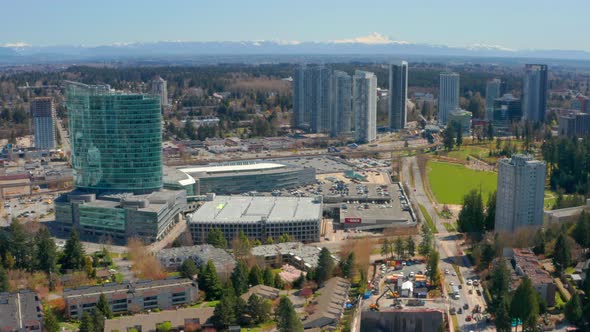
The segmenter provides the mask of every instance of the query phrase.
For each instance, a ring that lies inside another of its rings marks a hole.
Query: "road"
[[[436,212],[424,189],[423,182],[419,169],[417,161],[415,157],[408,157],[403,159],[402,164],[402,177],[405,184],[412,189],[409,195],[412,200],[424,206],[432,218],[438,231],[435,235],[435,245],[439,249],[440,261],[439,266],[444,278],[443,285],[443,293],[448,294],[451,282],[455,285],[461,284],[460,295],[458,300],[447,298],[447,311],[453,307],[457,309],[468,303],[469,309],[467,313],[464,309],[463,314],[457,316],[459,331],[495,331],[494,326],[490,324],[486,325],[483,321],[473,321],[467,322],[466,318],[476,304],[485,309],[485,302],[482,296],[478,296],[476,290],[473,289],[473,294],[469,294],[469,289],[474,286],[467,286],[466,281],[477,277],[468,259],[463,254],[460,244],[462,238],[460,234],[455,232],[451,233],[447,232]],[[410,183],[410,172],[412,172],[415,186]],[[457,275],[453,266],[457,267],[461,276]],[[448,275],[443,272],[448,270]]]
[[[61,140],[62,149],[67,156],[71,150],[70,146],[69,137],[69,136],[63,125],[62,119],[58,118],[57,119],[57,126]]]

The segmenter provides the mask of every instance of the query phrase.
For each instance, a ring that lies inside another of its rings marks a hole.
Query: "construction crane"
[[[386,288],[387,288],[375,301],[375,303],[369,305],[371,311],[380,311],[379,300],[389,292],[391,293],[393,298],[395,299],[399,298],[399,296],[398,292],[394,291],[387,285]]]

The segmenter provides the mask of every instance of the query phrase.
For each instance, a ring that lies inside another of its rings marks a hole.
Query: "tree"
[[[7,273],[5,269],[0,265],[0,293],[4,292],[8,292],[10,287],[9,286],[9,281]]]
[[[236,297],[231,287],[225,287],[219,303],[215,307],[213,315],[211,319],[216,328],[220,329],[224,329],[227,327],[236,323],[237,317],[235,310]]]
[[[79,236],[77,230],[72,230],[70,237],[66,242],[63,253],[61,261],[62,265],[62,270],[81,270],[84,266],[84,257],[85,255],[83,247],[80,241]]]
[[[202,265],[200,270],[198,279],[199,283],[199,288],[206,292],[206,299],[210,301],[213,300],[217,300],[221,297],[222,293],[222,285],[217,273],[216,268],[212,260],[208,260],[206,264]]]
[[[511,325],[510,310],[510,304],[507,298],[504,298],[499,304],[496,311],[495,316],[495,325],[498,332],[510,332],[512,327]]]
[[[246,257],[250,252],[252,245],[249,239],[246,235],[243,230],[238,231],[238,236],[233,239],[231,244],[232,246],[233,252],[235,257],[240,258]]]
[[[351,277],[354,270],[355,264],[355,256],[353,251],[351,251],[346,257],[346,259],[342,259],[340,262],[340,268],[342,272],[343,277],[347,278]]]
[[[320,285],[332,276],[334,265],[334,261],[330,252],[326,247],[323,247],[320,252],[318,260],[318,264],[315,273],[315,278],[316,282]]]
[[[490,142],[494,140],[494,130],[493,126],[491,122],[489,122],[487,129],[487,138]]]
[[[299,277],[294,280],[292,284],[293,284],[293,287],[298,289],[303,287],[303,285],[305,281],[305,277],[303,273],[300,273]]]
[[[433,236],[431,231],[427,224],[423,223],[422,228],[421,226],[422,236],[421,242],[418,249],[419,254],[423,256],[428,256],[431,250],[433,242]]]
[[[13,219],[10,225],[9,230],[10,236],[9,247],[14,258],[14,267],[18,269],[22,269],[31,270],[33,266],[30,264],[31,252],[32,247],[27,239],[30,237],[27,235],[23,225],[17,220]]]
[[[193,259],[189,258],[186,258],[182,264],[179,269],[180,274],[182,277],[191,279],[196,275],[197,275],[199,271]]]
[[[275,319],[277,323],[277,327],[278,331],[283,332],[302,332],[303,328],[302,324],[296,312],[292,303],[288,297],[281,297],[279,304],[275,312]]]
[[[553,259],[553,263],[560,276],[566,268],[571,264],[572,257],[571,250],[571,245],[566,235],[563,232],[559,234],[555,243]]]
[[[575,230],[573,236],[577,243],[581,246],[586,248],[590,247],[590,214],[583,211],[578,219],[576,223]]]
[[[230,278],[232,282],[236,295],[239,296],[244,293],[248,291],[248,279],[249,273],[248,268],[244,262],[238,261],[232,273]]]
[[[263,283],[263,277],[262,272],[258,266],[259,265],[254,265],[250,270],[248,279],[249,283],[249,286],[255,286]]]
[[[546,235],[544,230],[540,227],[536,232],[536,233],[533,240],[533,247],[532,249],[535,255],[541,255],[545,254],[546,239]]]
[[[43,323],[44,331],[51,332],[56,332],[60,331],[60,328],[59,323],[55,314],[51,308],[47,305],[45,305],[44,308],[44,312]]]
[[[404,246],[404,242],[402,238],[401,237],[397,237],[394,243],[395,252],[398,258],[398,259],[402,259],[404,255],[405,250]]]
[[[413,257],[415,256],[416,245],[414,240],[412,236],[408,236],[408,237],[406,240],[406,248],[408,256]]]
[[[173,328],[172,323],[168,321],[166,321],[156,325],[156,331],[159,332],[168,332],[172,330]],[[189,120],[187,123],[191,123]]]
[[[217,248],[226,249],[227,247],[227,241],[224,236],[222,232],[219,228],[216,227],[211,229],[207,236],[207,238],[206,243],[212,245]]]
[[[274,278],[274,287],[278,289],[283,289],[285,285],[284,286],[284,282],[280,275],[277,273]]]
[[[495,313],[499,310],[501,305],[504,301],[508,300],[509,289],[510,285],[510,273],[504,261],[500,260],[492,269],[490,273],[490,284],[489,289],[491,297],[491,302],[489,308],[490,312]]]
[[[484,227],[486,231],[490,231],[494,230],[495,225],[496,209],[497,191],[495,191],[489,194],[485,212]]]
[[[453,125],[454,124],[450,123],[449,124],[442,134],[443,138],[443,144],[445,148],[445,150],[449,151],[453,149],[454,147],[455,141]]]
[[[294,239],[290,234],[286,233],[285,233],[279,237],[279,243],[283,243],[292,242],[294,241]]]
[[[95,332],[94,326],[92,318],[88,312],[89,311],[84,311],[79,327],[79,332]]]
[[[104,330],[104,322],[106,317],[103,314],[97,307],[96,307],[92,309],[91,318],[93,323],[94,331],[98,332]]]
[[[265,240],[265,244],[274,244],[274,239],[270,236]]]
[[[272,287],[274,287],[274,275],[272,269],[268,266],[266,266],[263,273],[263,281],[264,285]]]
[[[463,142],[462,134],[463,136],[463,131],[462,127],[460,123],[457,124],[456,143],[457,147],[460,149],[461,146]]]
[[[391,244],[388,238],[385,238],[383,241],[381,248],[381,255],[388,259],[391,251]]]
[[[484,210],[482,197],[480,192],[474,189],[463,197],[463,206],[458,217],[458,222],[459,230],[462,232],[470,233],[479,237],[485,230],[484,217]]]
[[[271,308],[269,303],[255,294],[252,294],[249,298],[246,307],[246,313],[251,317],[253,324],[259,324],[266,321],[270,319]]]
[[[42,227],[35,236],[35,259],[36,269],[49,273],[56,271],[57,256],[57,252],[55,243],[46,227]]]
[[[440,281],[440,272],[438,267],[439,261],[439,253],[433,248],[431,248],[430,253],[428,256],[427,266],[429,273],[429,277],[431,285],[435,287],[439,285]]]
[[[108,318],[112,318],[112,312],[108,302],[105,295],[101,293],[99,300],[96,306],[96,308],[100,311],[103,316]]]
[[[573,295],[570,300],[566,303],[564,311],[566,319],[571,322],[575,324],[579,324],[582,319],[583,312],[582,309],[582,303],[578,294],[575,291]]]
[[[524,329],[531,330],[535,329],[539,314],[539,310],[538,297],[531,281],[528,277],[525,277],[514,293],[510,307],[511,317],[520,319],[523,323]]]

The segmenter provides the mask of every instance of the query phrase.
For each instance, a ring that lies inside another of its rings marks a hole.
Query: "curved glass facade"
[[[67,86],[67,103],[75,185],[81,189],[104,191],[120,191],[138,193],[145,193],[162,188],[162,151],[160,99],[149,95],[115,92],[106,85],[86,85],[78,83],[72,83]]]

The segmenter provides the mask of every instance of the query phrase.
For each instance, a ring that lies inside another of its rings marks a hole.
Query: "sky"
[[[0,45],[28,44],[38,46],[63,45],[106,45],[118,43],[169,41],[247,41],[262,40],[285,41],[326,41],[359,40],[367,42],[400,41],[461,47],[478,44],[495,45],[510,49],[553,49],[590,51],[590,38],[586,37],[590,27],[590,1],[582,0],[354,0],[115,0],[0,0]]]

